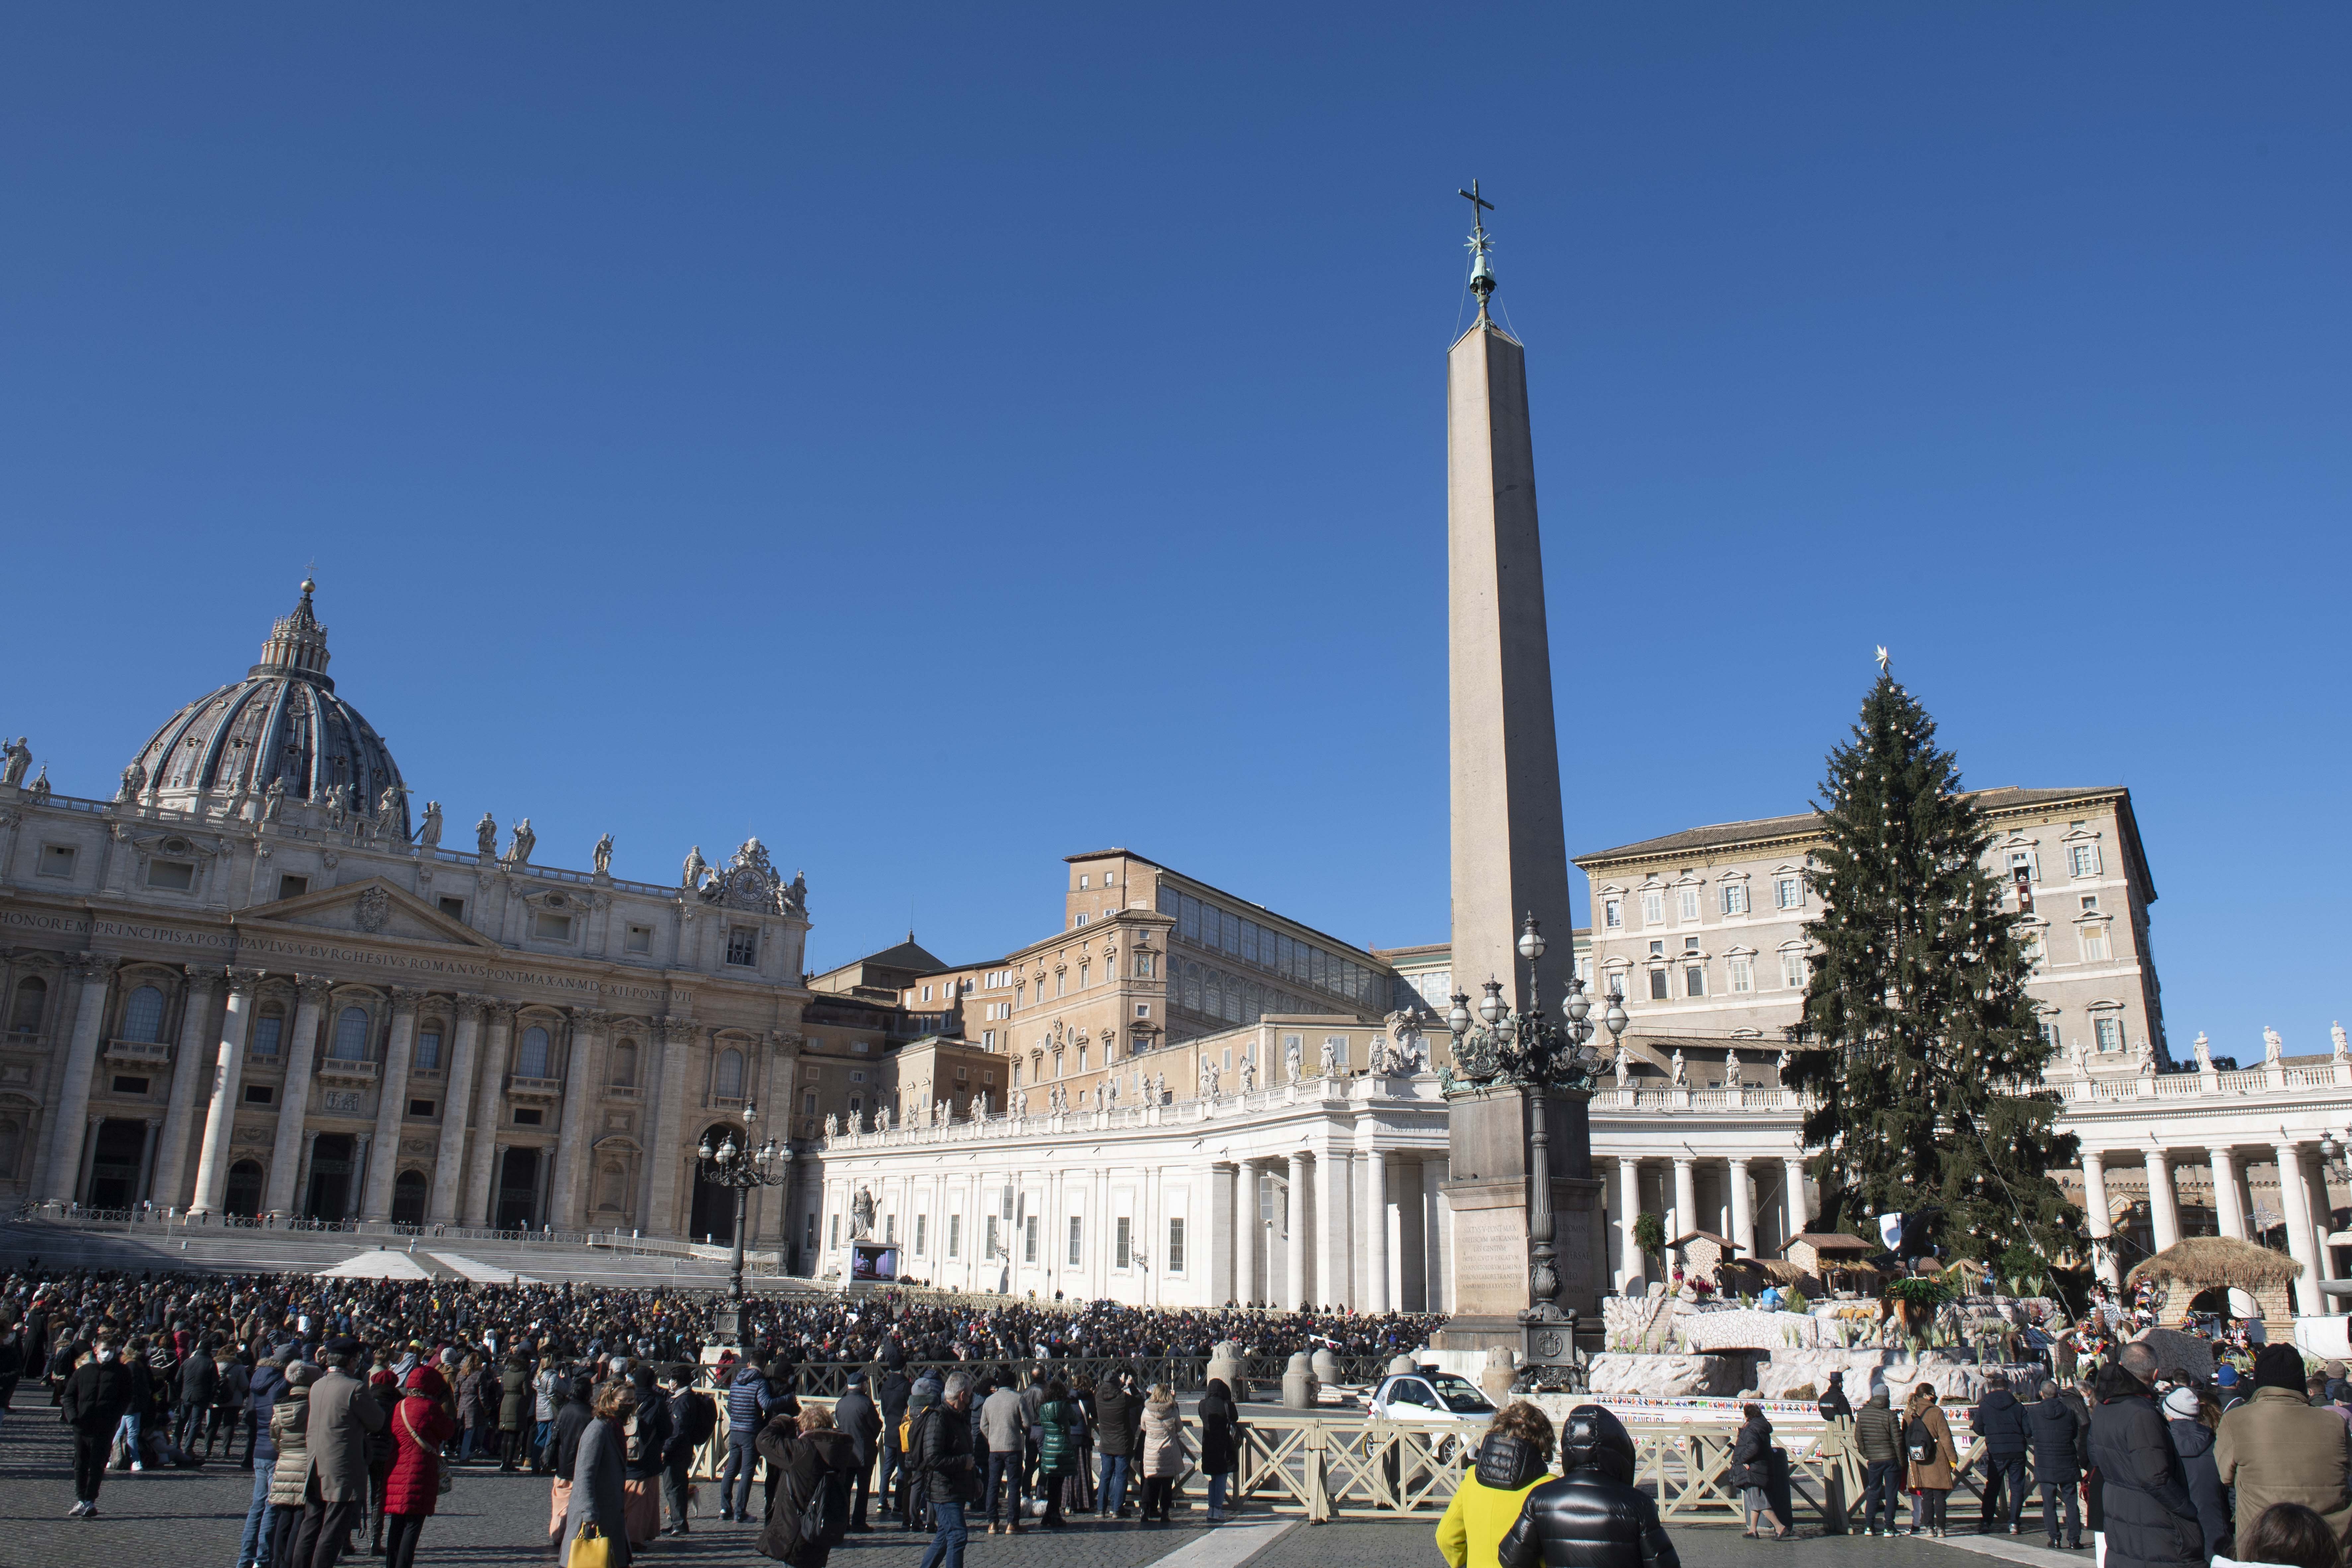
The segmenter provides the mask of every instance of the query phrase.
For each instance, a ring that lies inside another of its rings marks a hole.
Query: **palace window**
[[[407,1115],[412,1118],[428,1119],[435,1115],[438,1103],[433,1100],[412,1099],[408,1101]]]
[[[1678,921],[1685,922],[1696,921],[1700,919],[1699,889],[1695,886],[1686,886],[1678,889]]]
[[[2086,963],[2106,962],[2111,957],[2106,926],[2104,921],[2093,921],[2082,927],[2080,936],[2083,961]]]
[[[1066,971],[1057,970],[1055,976],[1055,993],[1057,997],[1066,994]]]
[[[2104,1053],[2120,1052],[2123,1047],[2123,1034],[2120,1017],[2103,1015],[2093,1021],[2097,1051]]]
[[[1079,984],[1082,990],[1090,985],[1091,966],[1090,963],[1082,963],[1079,968]]]
[[[613,1087],[634,1088],[636,1081],[638,1049],[634,1039],[625,1038],[617,1043],[613,1051],[609,1081]]]
[[[1185,1220],[1181,1217],[1171,1217],[1169,1222],[1169,1241],[1167,1252],[1166,1268],[1170,1273],[1181,1274],[1185,1267]]]
[[[1666,895],[1654,888],[1642,895],[1642,923],[1646,926],[1661,926],[1666,923]]]
[[[9,1022],[9,1032],[16,1034],[36,1034],[39,1032],[45,1011],[47,990],[47,981],[41,976],[28,976],[19,981],[16,989]]]
[[[2022,868],[2026,871],[2028,882],[2038,884],[2041,880],[2038,868],[2038,858],[2032,850],[2011,850],[2008,855],[2011,880],[2014,882],[2018,869]]]
[[[991,1029],[983,1031],[982,1046],[984,1049],[994,1050],[996,1044],[996,1031]]]
[[[928,1223],[928,1214],[918,1214],[915,1217],[913,1253],[917,1258],[927,1256]]]
[[[248,1047],[249,1054],[257,1058],[274,1058],[279,1055],[285,1023],[282,1005],[273,1003],[266,1005],[255,1021]]]
[[[2041,1037],[2045,1046],[2054,1054],[2063,1048],[2059,1023],[2054,1018],[2043,1018],[2039,1025]]]
[[[1139,1018],[1150,1018],[1152,1005],[1149,1003],[1137,1003],[1135,1006],[1135,1016]]]
[[[1604,901],[1604,925],[1606,929],[1615,930],[1622,928],[1622,900],[1612,897]]]
[[[1024,1263],[1034,1264],[1039,1261],[1039,1215],[1031,1213],[1024,1217]]]
[[[1073,1215],[1068,1218],[1067,1249],[1066,1256],[1067,1266],[1074,1268],[1082,1265],[1082,1222],[1080,1216]]]
[[[2069,847],[2070,874],[2076,878],[2099,876],[2102,871],[2102,861],[2099,847],[2096,844],[2078,844]]]
[[[947,1243],[946,1255],[949,1259],[958,1259],[961,1255],[961,1215],[950,1214],[947,1220]]]
[[[1744,915],[1748,912],[1748,900],[1747,884],[1743,881],[1730,880],[1719,885],[1719,905],[1722,915],[1728,916]]]
[[[534,1026],[525,1030],[518,1054],[515,1073],[517,1078],[543,1079],[550,1077],[550,1037],[548,1030],[541,1026]]]
[[[1795,951],[1786,951],[1780,954],[1781,982],[1784,988],[1801,989],[1807,984],[1806,962],[1803,952]]]
[[[631,924],[626,927],[625,937],[625,948],[626,952],[642,954],[650,952],[654,932],[649,925]]]
[[[266,1085],[249,1085],[245,1088],[244,1098],[245,1103],[265,1105],[271,1103],[274,1098],[274,1089]]]
[[[570,940],[572,935],[572,916],[539,910],[533,916],[532,933],[538,939],[562,942]]]
[[[755,966],[758,961],[759,931],[756,927],[734,926],[729,929],[726,963],[739,966]],[[926,987],[926,1001],[929,994]]]
[[[1801,908],[1802,904],[1802,884],[1801,877],[1785,876],[1776,879],[1776,907],[1784,910]]]
[[[417,1037],[414,1061],[415,1071],[428,1072],[440,1070],[443,1036],[438,1027],[423,1030]]]
[[[1123,1270],[1132,1268],[1131,1233],[1131,1218],[1121,1215],[1116,1221],[1114,1254],[1115,1267]]]
[[[1754,989],[1752,960],[1746,957],[1733,957],[1728,960],[1727,969],[1730,992],[1737,994],[1751,993]]]
[[[804,1116],[813,1116],[816,1114],[818,1100],[817,1093],[813,1089],[804,1092],[803,1110]]]
[[[1701,965],[1685,965],[1684,972],[1686,996],[1694,998],[1703,997],[1706,994],[1705,968]]]
[[[1650,971],[1650,995],[1653,1000],[1666,1000],[1670,997],[1668,971],[1662,967],[1655,967]]]

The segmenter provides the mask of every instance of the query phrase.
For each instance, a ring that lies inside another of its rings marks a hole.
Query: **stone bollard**
[[[1507,1346],[1493,1346],[1486,1352],[1486,1365],[1479,1379],[1481,1388],[1490,1401],[1499,1408],[1508,1404],[1517,1373],[1513,1352]]]
[[[1282,1401],[1284,1407],[1291,1409],[1313,1409],[1319,1404],[1319,1384],[1308,1353],[1302,1351],[1290,1355],[1283,1380]]]
[[[1220,1341],[1213,1346],[1205,1374],[1208,1381],[1223,1381],[1236,1404],[1249,1402],[1251,1393],[1246,1375],[1247,1362],[1240,1347],[1231,1341]]]
[[[1320,1384],[1336,1384],[1339,1380],[1340,1369],[1337,1356],[1328,1348],[1319,1347],[1312,1352],[1311,1367]]]
[[[1418,1373],[1420,1368],[1410,1354],[1400,1354],[1391,1358],[1386,1370],[1389,1375],[1409,1375]]]

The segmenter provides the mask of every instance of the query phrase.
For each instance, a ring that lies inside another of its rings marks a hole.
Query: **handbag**
[[[583,1523],[572,1540],[564,1568],[611,1568],[611,1542],[596,1524]]]
[[[417,1432],[404,1398],[398,1408],[399,1415],[410,1439],[420,1451],[431,1458],[436,1468],[436,1493],[446,1496],[454,1488],[454,1472],[449,1463],[437,1448],[425,1443]]]

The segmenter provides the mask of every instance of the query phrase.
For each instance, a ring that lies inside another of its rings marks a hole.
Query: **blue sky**
[[[247,665],[313,556],[341,689],[389,736],[409,782],[457,821],[531,815],[544,859],[577,867],[611,830],[622,875],[659,879],[755,831],[810,879],[819,964],[918,932],[951,960],[995,953],[1052,928],[1064,854],[1119,843],[1360,942],[1434,941],[1446,928],[1442,353],[1462,317],[1463,183],[1493,195],[1502,308],[1528,347],[1571,844],[1580,850],[1805,804],[1887,644],[1975,784],[2131,785],[2159,888],[2153,933],[2176,1049],[2199,1029],[2245,1058],[2267,1023],[2309,1051],[2347,1015],[2345,513],[2349,14],[2313,6],[707,7],[16,7],[0,21],[0,511],[10,583],[0,727],[27,734],[61,789],[100,795],[156,722]]]

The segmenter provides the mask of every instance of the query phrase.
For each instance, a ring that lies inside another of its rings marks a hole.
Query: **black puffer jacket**
[[[2118,1365],[2102,1367],[2095,1388],[2100,1402],[2092,1413],[2089,1456],[2102,1480],[2103,1529],[2106,1539],[2105,1568],[2200,1568],[2204,1563],[2203,1538],[2182,1467],[2163,1416],[2145,1386]]]
[[[2070,1482],[2079,1479],[2083,1432],[2082,1421],[2072,1405],[2062,1397],[2053,1395],[2024,1406],[2036,1477],[2042,1482]]]
[[[1726,1478],[1727,1485],[1739,1488],[1766,1488],[1771,1484],[1773,1443],[1771,1439],[1772,1428],[1768,1420],[1759,1415],[1748,1419],[1739,1429]]]
[[[1680,1568],[1679,1556],[1660,1523],[1654,1501],[1629,1484],[1634,1472],[1634,1446],[1618,1418],[1598,1405],[1585,1405],[1570,1410],[1561,1438],[1565,1476],[1534,1488],[1497,1553],[1504,1568]]]
[[[979,1489],[973,1443],[966,1413],[950,1410],[942,1404],[931,1406],[915,1419],[910,1458],[915,1474],[928,1478],[929,1500],[936,1502],[965,1502],[975,1497]]]
[[[2023,1456],[2028,1448],[2029,1421],[2026,1409],[2011,1391],[2004,1387],[1989,1390],[1973,1411],[1971,1424],[1978,1436],[1983,1441],[1988,1458],[2011,1458]]]

